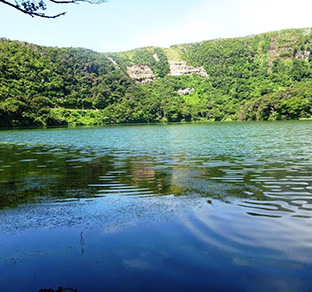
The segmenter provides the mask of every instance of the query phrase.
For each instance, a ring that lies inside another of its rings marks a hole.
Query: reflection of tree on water
[[[259,162],[255,161],[234,159],[229,156],[217,156],[205,158],[195,157],[194,160],[182,155],[173,157],[169,155],[151,156],[125,156],[117,154],[101,154],[96,151],[83,151],[79,149],[63,148],[58,148],[43,146],[10,145],[2,144],[0,148],[0,165],[1,173],[0,186],[1,190],[0,199],[0,209],[8,207],[14,207],[22,203],[32,203],[40,199],[55,198],[63,200],[69,198],[75,199],[96,197],[105,194],[121,194],[129,189],[128,194],[133,195],[141,195],[145,194],[154,195],[173,195],[177,196],[196,195],[229,203],[236,199],[240,200],[239,204],[257,212],[249,212],[250,215],[262,215],[266,212],[270,217],[272,208],[283,213],[293,211],[301,215],[308,216],[311,208],[311,188],[309,174],[310,169],[308,165],[300,165],[300,174],[295,165],[285,163],[281,164],[270,160]]]
[[[22,203],[32,203],[41,198],[53,197],[56,198],[78,198],[93,197],[96,190],[88,187],[89,184],[97,180],[101,174],[112,168],[111,163],[107,157],[103,157],[97,158],[92,156],[92,153],[85,153],[82,155],[80,151],[76,149],[57,149],[39,146],[32,146],[3,145],[0,148],[0,168],[7,166],[1,173],[0,186],[2,192],[0,196],[0,209],[8,207],[13,208]]]
[[[307,175],[311,169],[306,165],[302,165],[299,172],[295,165],[286,163],[280,164],[271,160],[264,162],[252,161],[248,159],[241,161],[237,161],[226,156],[212,157],[208,160],[204,160],[195,159],[194,163],[190,160],[188,164],[182,164],[188,157],[181,157],[177,164],[173,163],[169,166],[152,158],[140,160],[143,158],[134,158],[132,169],[133,180],[140,186],[149,187],[156,195],[172,195],[179,196],[196,195],[209,198],[208,202],[212,203],[211,199],[229,203],[234,202],[240,206],[246,208],[248,214],[252,216],[280,217],[287,214],[296,217],[296,216],[310,218],[312,214],[308,213],[312,210],[311,186],[310,183],[311,177]]]

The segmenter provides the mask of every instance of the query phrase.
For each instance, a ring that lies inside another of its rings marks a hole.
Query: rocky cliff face
[[[266,70],[270,74],[279,69],[273,66],[278,67],[278,63],[285,64],[286,68],[290,68],[293,59],[303,60],[307,62],[312,59],[312,44],[311,29],[299,29],[297,30],[288,30],[268,33],[257,36],[252,36],[244,38],[230,39],[222,39],[190,44],[177,45],[166,48],[149,47],[123,52],[107,54],[112,64],[123,72],[127,71],[128,75],[138,83],[146,84],[169,76],[178,76],[191,75],[195,74],[203,78],[208,79],[214,84],[219,82],[221,76],[227,76],[234,79],[238,76],[242,75],[242,71],[247,72],[254,76],[250,71],[252,67],[261,66],[261,70]],[[225,71],[232,72],[236,62],[241,69],[234,77]],[[253,65],[248,66],[246,60]],[[233,92],[237,89],[232,88]],[[241,83],[240,79],[237,83]]]
[[[127,67],[127,71],[128,75],[138,83],[145,84],[152,82],[155,80],[155,77],[152,71],[148,66],[144,65],[133,65],[135,66]]]
[[[194,67],[189,65],[185,62],[182,62],[168,61],[170,68],[170,73],[169,75],[173,76],[177,76],[197,74],[205,78],[209,78],[209,76],[203,67]],[[145,65],[133,65],[135,66],[127,67],[127,71],[128,75],[138,83],[145,84],[152,82],[156,79],[156,78],[151,69],[151,68]]]
[[[180,96],[184,96],[188,95],[196,89],[192,88],[186,88],[184,89],[180,89],[179,88],[178,93]]]
[[[170,75],[175,76],[188,75],[197,74],[205,78],[209,78],[209,76],[203,67],[194,67],[189,65],[188,66],[186,62],[181,62],[167,61],[169,62],[170,70]]]

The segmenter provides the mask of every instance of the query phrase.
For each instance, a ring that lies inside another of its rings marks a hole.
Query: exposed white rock
[[[308,61],[309,57],[311,53],[310,51],[298,51],[300,52],[296,52],[294,55],[295,58],[297,59],[301,59],[307,61]]]
[[[194,91],[194,88],[186,88],[184,89],[180,89],[178,90],[178,94],[181,96],[189,95],[190,93]]]
[[[197,74],[205,78],[209,78],[209,76],[203,67],[194,67],[189,65],[188,66],[186,62],[181,62],[167,61],[169,62],[170,70],[170,75],[175,76],[189,75],[193,74]],[[145,65],[133,65],[135,66],[127,67],[127,71],[128,75],[138,83],[144,84],[148,83],[153,82],[156,78],[151,69],[151,68]],[[157,55],[155,53],[154,56],[155,60],[159,59]]]
[[[153,56],[156,61],[158,62],[160,60],[157,54],[155,53]]]
[[[117,70],[118,68],[119,70],[119,67],[115,60],[110,57],[108,57],[108,58]]]
[[[155,79],[155,77],[152,71],[148,66],[144,65],[133,65],[135,66],[127,67],[127,71],[128,75],[138,83],[146,84],[147,83],[153,82]]]
[[[174,76],[189,75],[193,74],[197,74],[205,78],[209,78],[209,76],[206,71],[203,67],[194,67],[189,65],[188,66],[186,62],[182,62],[168,61],[169,62],[170,70],[170,75]]]

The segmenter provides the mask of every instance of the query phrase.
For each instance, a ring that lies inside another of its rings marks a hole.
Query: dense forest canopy
[[[266,120],[312,118],[312,34],[310,29],[296,29],[268,33],[243,38],[223,39],[173,46],[168,49],[151,47],[118,53],[99,53],[79,48],[56,48],[39,46],[32,44],[4,39],[0,41],[0,127],[90,124],[153,122],[164,122],[226,120]],[[190,74],[173,74],[173,67],[190,69]]]

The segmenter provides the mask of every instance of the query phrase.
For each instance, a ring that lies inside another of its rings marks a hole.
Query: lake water
[[[115,291],[312,291],[312,121],[296,122],[226,123],[103,127],[63,129],[0,131],[0,291],[19,292],[62,287],[70,287],[82,292]]]

